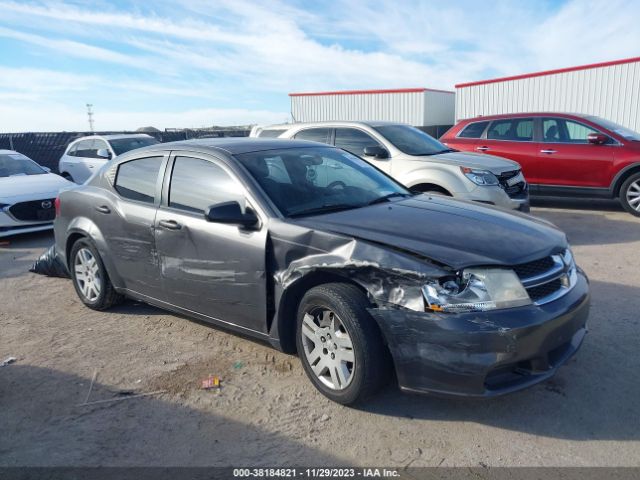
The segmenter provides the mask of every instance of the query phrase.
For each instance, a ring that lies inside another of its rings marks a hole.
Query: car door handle
[[[104,214],[110,214],[111,212],[111,211],[108,206],[103,205],[101,206],[96,206],[95,209],[97,211]]]
[[[489,150],[489,147],[485,146],[478,146],[480,147],[476,147],[476,150],[484,152],[485,151]]]
[[[182,227],[182,225],[178,223],[174,220],[160,220],[158,223],[159,226],[166,229],[171,230],[180,230]]]
[[[557,153],[557,151],[556,150],[548,149],[547,149],[540,150],[540,153],[551,154]]]

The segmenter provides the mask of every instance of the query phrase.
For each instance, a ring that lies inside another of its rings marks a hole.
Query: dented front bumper
[[[574,288],[563,297],[551,303],[489,312],[458,314],[443,314],[413,311],[405,309],[375,308],[370,310],[380,327],[392,354],[400,387],[404,391],[475,397],[489,397],[517,391],[549,378],[578,350],[585,335],[589,306],[588,280],[581,272]]]

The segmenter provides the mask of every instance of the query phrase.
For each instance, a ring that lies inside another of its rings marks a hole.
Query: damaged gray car
[[[83,185],[62,193],[56,201],[55,237],[57,257],[68,269],[79,297],[90,308],[103,310],[128,297],[263,340],[284,352],[297,353],[310,380],[319,391],[336,402],[352,405],[380,389],[394,373],[403,391],[485,397],[516,391],[548,378],[577,351],[585,335],[589,304],[588,279],[575,263],[565,235],[549,223],[524,215],[438,196],[415,195],[370,164],[345,151],[311,142],[270,139],[234,139],[228,138],[160,144],[130,152],[109,163]]]

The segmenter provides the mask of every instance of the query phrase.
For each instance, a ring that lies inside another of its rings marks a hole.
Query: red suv
[[[525,113],[479,117],[461,121],[442,136],[441,141],[448,146],[459,150],[479,152],[505,157],[519,162],[530,185],[530,195],[580,196],[618,198],[625,209],[634,215],[640,216],[640,134],[622,126],[596,116],[559,113]]]

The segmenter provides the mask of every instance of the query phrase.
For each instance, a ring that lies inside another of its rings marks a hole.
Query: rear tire
[[[72,247],[70,253],[69,268],[76,292],[83,303],[88,307],[95,310],[105,310],[123,301],[123,296],[117,293],[111,282],[97,249],[90,240],[83,238],[76,241]]]
[[[331,283],[314,287],[305,294],[298,308],[296,341],[299,356],[306,374],[317,389],[328,398],[343,405],[350,405],[361,401],[372,395],[387,383],[391,369],[391,360],[378,326],[367,310],[370,305],[365,295],[356,286],[344,283]]]
[[[621,204],[625,210],[635,216],[640,216],[640,173],[636,173],[627,178],[621,187],[619,197]]]

